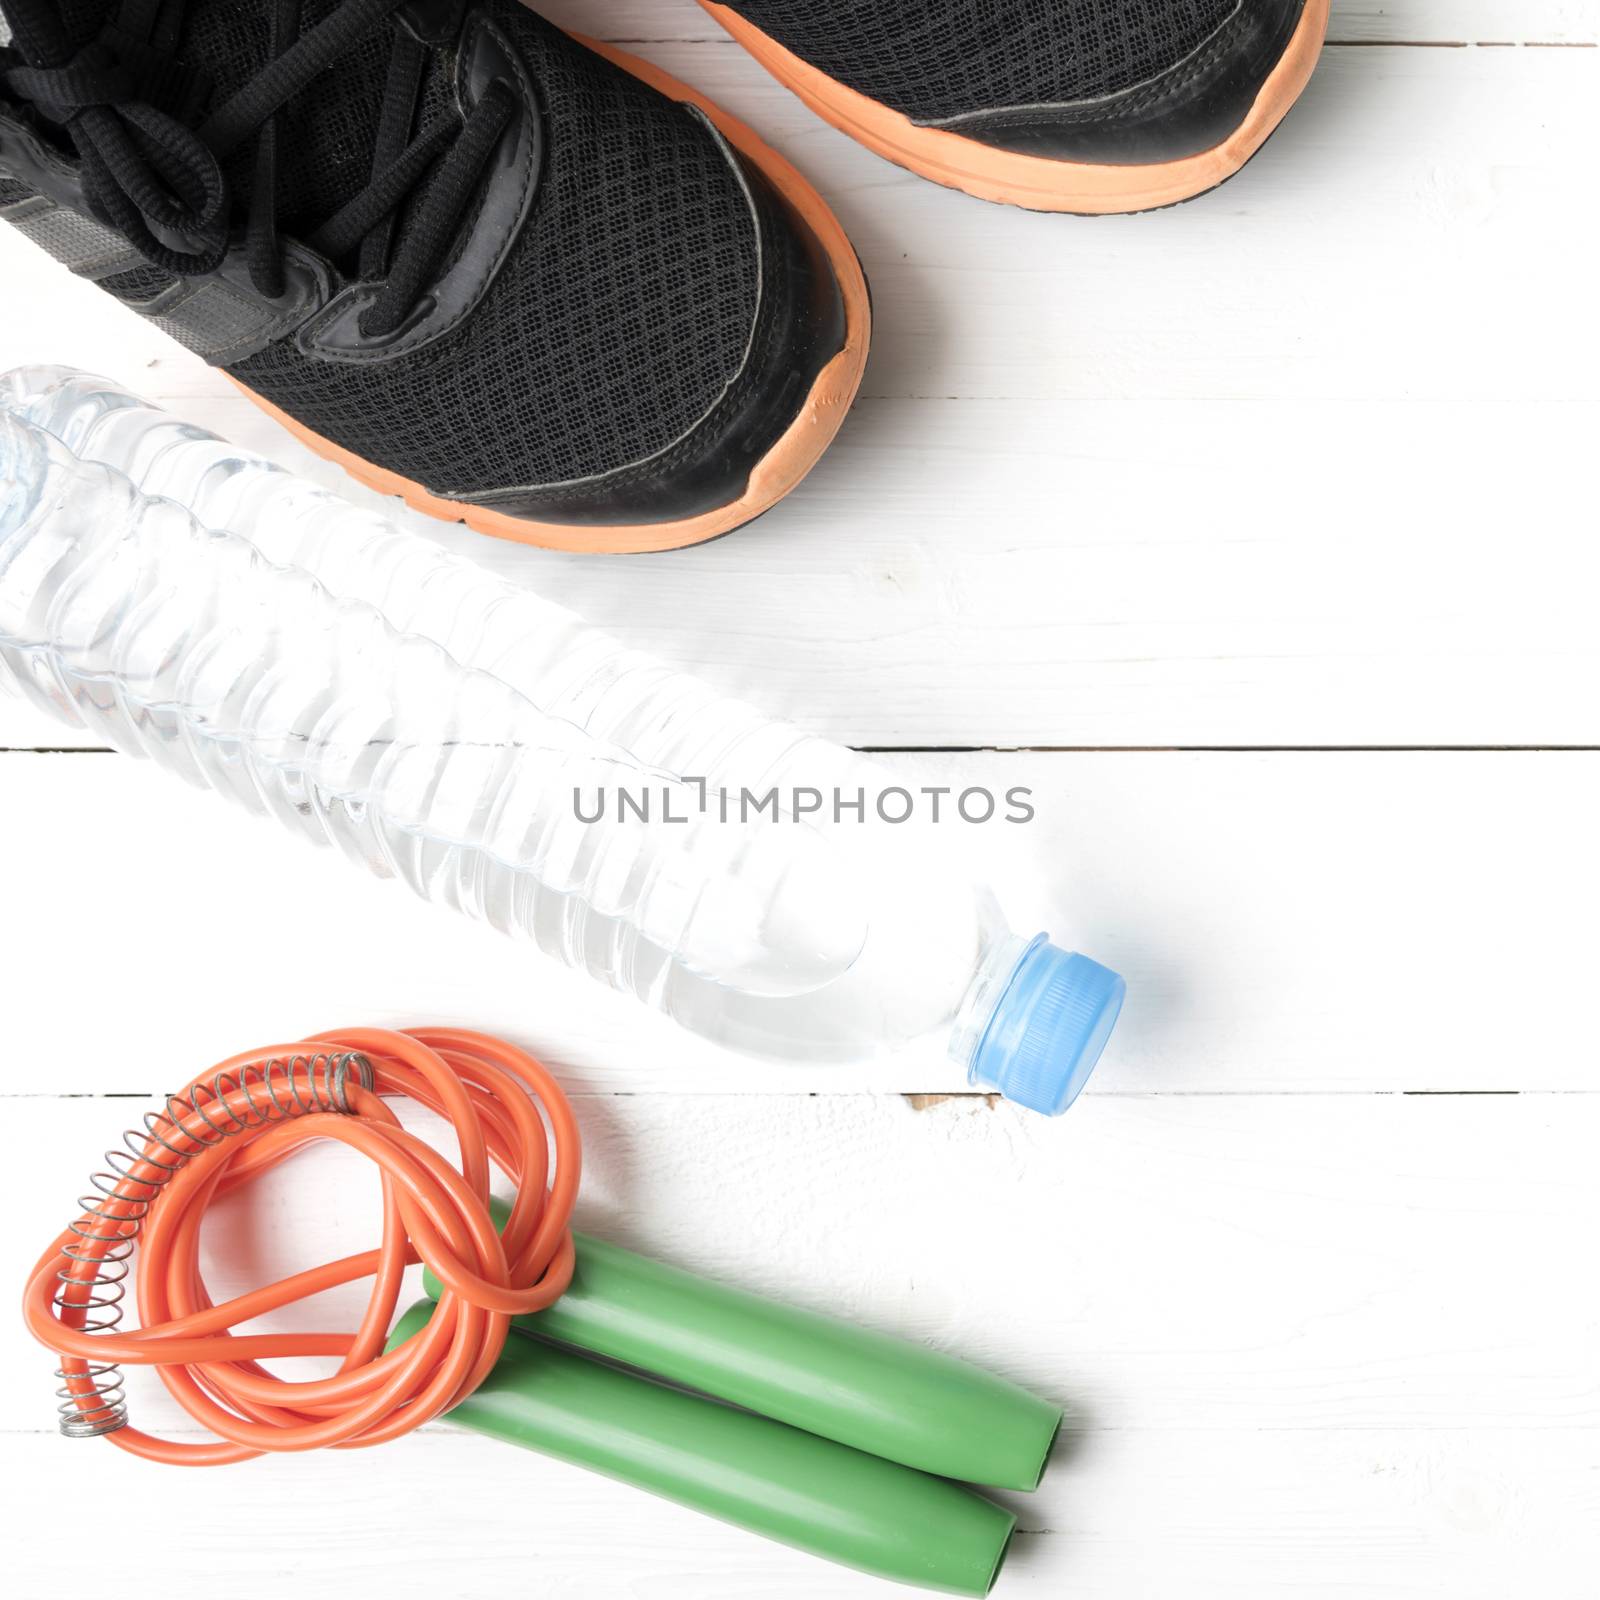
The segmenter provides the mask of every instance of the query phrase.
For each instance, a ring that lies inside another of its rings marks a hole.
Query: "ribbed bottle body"
[[[225,795],[429,898],[536,941],[551,954],[655,1000],[673,970],[763,995],[810,991],[848,969],[865,929],[829,846],[811,827],[726,829],[695,811],[696,795],[566,720],[548,715],[503,680],[457,661],[435,640],[396,628],[374,606],[333,596],[305,570],[275,564],[237,535],[208,530],[174,501],[145,496],[114,468],[77,459],[55,438],[0,413],[6,498],[0,529],[0,662],[33,702],[124,750]],[[588,819],[577,798],[622,789],[650,794],[654,815],[613,809]],[[817,892],[837,879],[841,905]]]
[[[631,753],[640,764],[728,787],[853,779],[868,766],[840,749],[619,641],[560,606],[357,504],[161,411],[103,380],[59,368],[24,368],[0,377],[0,405],[62,440],[75,454],[114,466],[148,495],[172,499],[188,508],[203,526],[237,534],[274,564],[299,568],[314,577],[333,596],[372,605],[398,630],[430,637],[460,662],[498,677],[545,711]]]

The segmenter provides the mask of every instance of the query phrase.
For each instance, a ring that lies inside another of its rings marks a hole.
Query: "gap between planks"
[[[1600,745],[1584,744],[1400,744],[1300,745],[1292,744],[1182,745],[1087,745],[971,744],[937,745],[848,745],[853,753],[866,756],[945,755],[1054,755],[1239,754],[1246,755],[1279,754],[1299,755],[1314,754],[1600,754]],[[0,746],[0,755],[28,755],[96,756],[119,754],[113,747],[69,746]]]

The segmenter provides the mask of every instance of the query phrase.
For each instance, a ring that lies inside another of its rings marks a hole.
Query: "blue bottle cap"
[[[1093,1070],[1118,1019],[1127,987],[1122,977],[1096,962],[1051,944],[1041,935],[1030,945],[1018,963],[974,1053],[970,1073],[972,1081],[993,1087],[1009,1100],[1045,1115],[1060,1115],[1074,1102]]]

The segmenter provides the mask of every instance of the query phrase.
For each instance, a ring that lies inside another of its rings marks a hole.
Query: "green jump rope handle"
[[[1024,1491],[1037,1488],[1062,1417],[1061,1408],[975,1366],[931,1349],[732,1289],[582,1234],[575,1235],[577,1264],[571,1288],[550,1308],[515,1322],[540,1337],[615,1361],[879,1457],[956,1481]],[[425,1277],[425,1292],[437,1298],[439,1286],[430,1274]],[[507,1209],[495,1201],[496,1220],[503,1227]]]
[[[483,1385],[449,1414],[451,1423],[603,1473],[769,1538],[873,1575],[959,1595],[985,1596],[993,1585],[1015,1525],[1014,1515],[962,1488],[805,1432],[596,1362],[534,1338],[513,1338]],[[424,1327],[435,1307],[426,1300],[405,1314],[389,1339],[391,1349]]]

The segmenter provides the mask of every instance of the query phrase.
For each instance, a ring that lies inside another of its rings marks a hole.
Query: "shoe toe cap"
[[[702,416],[676,438],[634,462],[579,481],[529,490],[472,497],[501,511],[579,525],[674,522],[707,514],[740,499],[753,475],[800,416],[822,372],[845,346],[850,332],[845,298],[824,244],[756,166],[730,150],[748,191],[760,241],[760,288],[744,360]]]
[[[1163,72],[1121,92],[1088,99],[983,110],[941,121],[939,127],[994,148],[1045,159],[1118,165],[1154,164],[1184,159],[1217,146],[1242,125],[1289,46],[1312,0],[1243,0],[1237,10],[1195,50]]]

